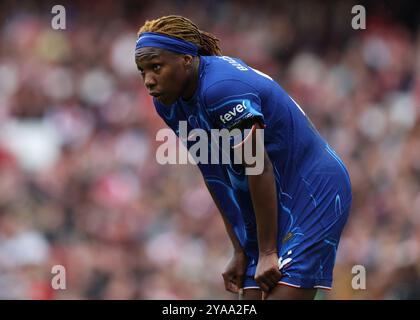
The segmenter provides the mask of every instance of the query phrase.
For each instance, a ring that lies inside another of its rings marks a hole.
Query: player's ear
[[[187,69],[191,68],[193,60],[193,56],[191,55],[184,55],[183,58],[184,61],[184,65],[186,68]]]

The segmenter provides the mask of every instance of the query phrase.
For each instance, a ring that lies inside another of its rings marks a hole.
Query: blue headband
[[[136,50],[145,47],[152,47],[159,48],[183,54],[187,54],[195,56],[199,55],[198,54],[198,46],[188,41],[165,35],[157,33],[151,32],[143,32],[139,37],[136,43]]]

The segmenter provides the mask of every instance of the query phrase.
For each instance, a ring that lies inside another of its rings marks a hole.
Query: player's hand
[[[255,280],[259,285],[263,292],[268,293],[271,289],[275,287],[280,279],[281,275],[278,265],[278,256],[277,252],[269,253],[268,254],[260,253],[255,275]]]
[[[247,258],[244,252],[238,251],[239,252],[235,252],[226,266],[225,270],[222,274],[224,282],[225,288],[228,291],[234,293],[239,293],[239,291],[243,286],[244,277],[246,272],[247,264]]]

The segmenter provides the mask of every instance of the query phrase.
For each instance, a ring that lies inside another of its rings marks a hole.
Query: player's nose
[[[157,84],[156,78],[152,75],[150,74],[146,74],[144,79],[144,83],[147,89],[150,90],[154,88]]]

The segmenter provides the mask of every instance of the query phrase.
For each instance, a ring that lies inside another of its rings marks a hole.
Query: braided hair
[[[218,45],[219,40],[213,35],[207,32],[199,30],[199,27],[190,20],[184,17],[176,15],[170,15],[168,16],[164,16],[154,20],[148,21],[139,29],[138,36],[144,32],[154,32],[179,38],[186,41],[196,44],[199,48],[198,54],[202,55],[222,55],[222,52]]]

